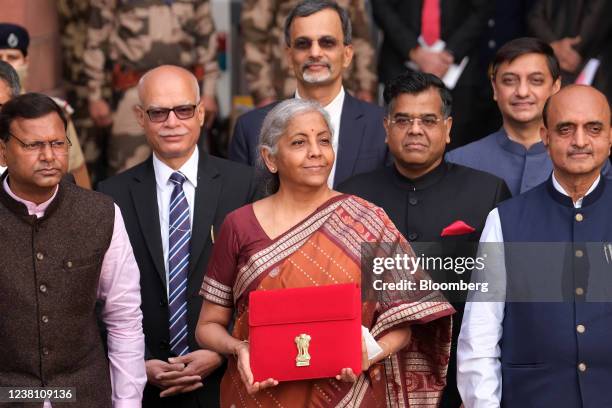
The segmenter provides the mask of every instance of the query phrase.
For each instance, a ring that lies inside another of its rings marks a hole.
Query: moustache
[[[188,134],[189,132],[185,130],[183,131],[170,130],[164,131],[165,130],[161,130],[158,132],[158,136],[162,137],[169,136],[184,136]]]
[[[583,149],[570,149],[568,153],[569,155],[580,154],[593,154],[593,149],[591,148],[587,148]]]
[[[305,63],[304,63],[302,67],[302,71],[304,71],[308,69],[313,65],[324,65],[326,68],[331,70],[331,64],[327,62],[322,61],[318,61],[310,60]]]

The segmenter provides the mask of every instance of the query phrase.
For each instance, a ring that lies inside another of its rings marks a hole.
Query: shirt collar
[[[597,179],[593,183],[588,190],[584,196],[580,198],[573,204],[575,208],[581,208],[585,197],[592,193],[599,184],[601,179],[601,175],[598,175]],[[552,177],[552,183],[555,189],[559,192],[565,196],[569,197],[569,195],[563,187],[558,181],[555,176],[554,172],[553,170]]]
[[[507,133],[503,127],[497,132],[496,137],[499,144],[503,149],[511,153],[523,156],[528,155],[534,155],[546,153],[546,148],[541,141],[533,145],[528,149],[525,148],[525,146],[510,139]]]
[[[168,188],[170,176],[176,171],[163,162],[153,152],[153,164],[157,186],[163,189]],[[188,160],[178,169],[194,187],[197,187],[198,159],[199,161],[199,150],[196,146],[196,148]]]
[[[19,197],[12,192],[8,183],[8,178],[10,177],[5,177],[3,184],[4,189],[10,197],[26,206],[29,215],[34,215],[38,218],[43,217],[46,210],[56,196],[58,191],[58,186],[56,186],[54,191],[51,197],[46,201],[40,204],[37,204]]]
[[[339,93],[336,96],[328,105],[324,106],[325,110],[329,112],[331,115],[332,111],[336,111],[340,110],[341,111],[345,96],[345,92],[343,86],[342,86]],[[296,88],[295,94],[295,98],[298,99],[303,99],[299,94],[299,92]]]

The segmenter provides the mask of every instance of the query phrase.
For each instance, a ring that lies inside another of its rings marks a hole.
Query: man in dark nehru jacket
[[[0,323],[0,387],[20,388],[29,387],[49,387],[72,388],[73,403],[60,405],[91,408],[139,407],[146,381],[139,274],[121,212],[110,198],[81,188],[61,178],[67,172],[70,141],[66,136],[66,119],[60,107],[50,98],[41,94],[30,93],[15,97],[3,105],[0,114],[0,164],[8,167],[0,178]],[[98,326],[96,307],[98,300],[102,305],[99,316],[106,326],[108,353],[104,349]],[[43,407],[43,402],[35,404],[15,403],[8,406]],[[54,408],[61,404],[52,401]]]
[[[487,215],[497,204],[511,195],[502,180],[490,174],[445,162],[443,158],[446,145],[450,142],[450,133],[452,122],[450,92],[438,78],[431,74],[406,71],[386,85],[384,95],[387,111],[384,122],[389,150],[394,158],[394,165],[372,172],[355,176],[338,187],[340,191],[357,195],[382,207],[405,237],[416,245],[417,254],[421,254],[418,243],[439,243],[435,245],[422,244],[426,256],[474,256],[475,245],[461,245],[466,242],[477,243]],[[441,406],[457,408],[461,403],[455,382],[455,350],[462,311],[461,303],[453,302],[458,313],[454,315],[451,357],[448,372],[448,385],[444,393]],[[458,300],[457,296],[450,296],[450,300]]]
[[[610,271],[612,239],[612,187],[609,180],[601,176],[602,165],[607,161],[612,143],[610,107],[604,95],[594,88],[581,85],[570,85],[549,98],[545,106],[541,136],[553,163],[553,171],[548,180],[525,193],[504,202],[488,216],[481,239],[483,243],[504,243],[500,267],[488,269],[501,278],[497,298],[467,303],[458,344],[458,387],[466,407],[612,407],[612,305],[610,297]],[[474,293],[475,300],[483,300],[482,294]],[[529,281],[536,285],[530,288],[524,285]],[[526,302],[524,295],[529,293],[533,294]],[[550,250],[559,246],[562,252]],[[555,299],[547,296],[559,293]]]

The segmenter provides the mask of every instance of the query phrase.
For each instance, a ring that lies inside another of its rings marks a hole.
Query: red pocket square
[[[462,235],[474,232],[475,228],[465,223],[464,221],[458,220],[449,225],[442,230],[441,235],[442,237],[447,236],[451,236]]]

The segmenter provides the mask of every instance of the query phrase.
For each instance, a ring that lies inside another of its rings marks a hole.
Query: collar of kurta
[[[16,200],[7,193],[3,186],[5,178],[9,177],[8,171],[5,171],[0,178],[0,203],[17,216],[21,218],[25,222],[31,225],[33,225],[38,222],[39,223],[43,221],[54,213],[58,206],[64,195],[64,190],[66,181],[62,179],[54,199],[51,202],[46,209],[43,217],[37,218],[36,215],[30,215],[25,204]]]
[[[571,197],[564,194],[555,188],[554,184],[553,186],[552,173],[547,182],[547,189],[552,198],[557,202],[562,205],[567,207],[574,208],[574,203]],[[597,202],[604,192],[606,181],[606,177],[600,177],[599,181],[596,187],[589,193],[584,197],[581,206],[581,208],[587,207]]]
[[[420,177],[414,179],[410,179],[402,175],[397,169],[395,165],[391,165],[393,175],[394,183],[401,188],[413,191],[424,190],[434,186],[442,180],[448,171],[450,164],[443,160],[439,165],[428,173]]]
[[[521,144],[514,141],[510,139],[507,133],[503,127],[496,133],[496,139],[499,145],[505,150],[511,153],[523,156],[527,155],[531,155],[546,154],[546,148],[542,142],[539,142],[533,145],[528,149],[527,149]]]

